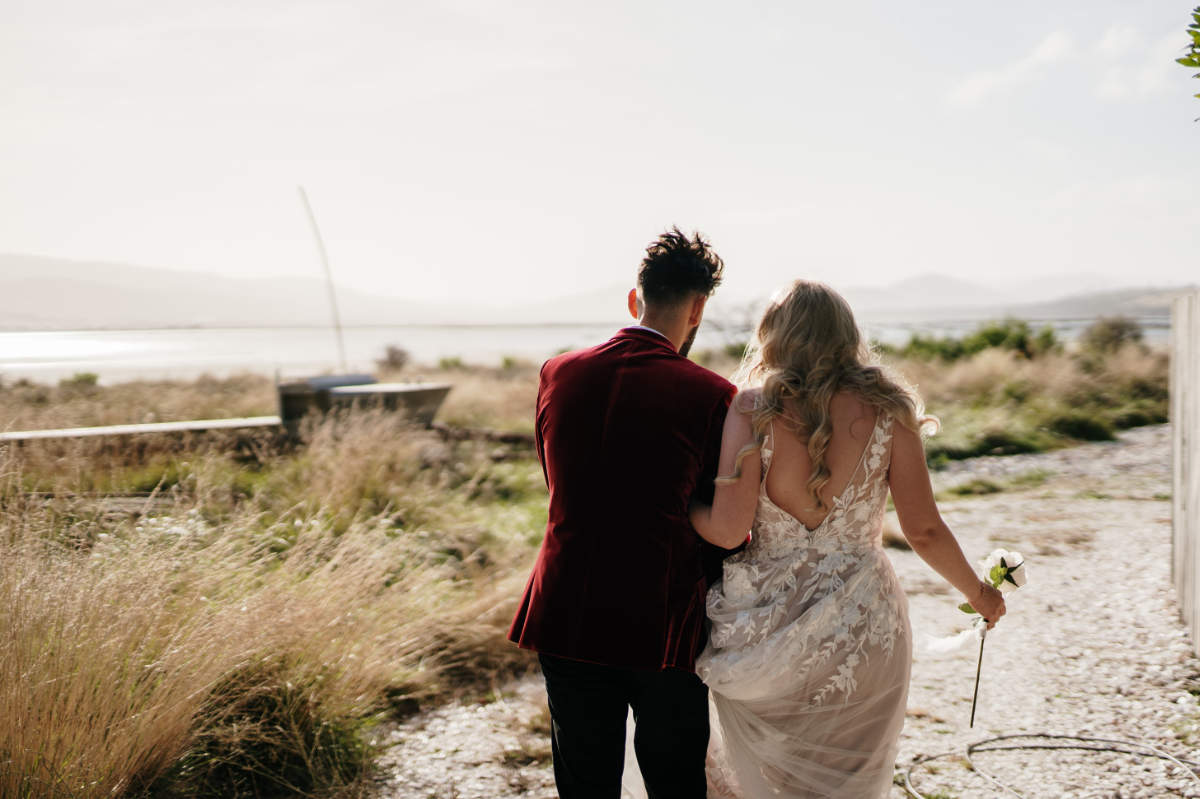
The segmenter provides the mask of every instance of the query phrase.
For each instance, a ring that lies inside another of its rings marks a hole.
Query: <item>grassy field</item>
[[[363,412],[307,422],[297,442],[264,431],[29,443],[0,449],[0,797],[352,796],[364,793],[380,723],[463,691],[484,695],[532,663],[502,637],[545,525],[545,488],[530,447],[451,437],[407,427],[387,414]],[[978,454],[1037,451],[1112,435],[1117,429],[1166,419],[1166,358],[1127,334],[1067,348],[1007,321],[974,344],[920,341],[886,357],[920,389],[945,430],[928,443],[931,463]],[[270,414],[275,403],[270,379],[252,376],[103,386],[83,375],[55,386],[6,382],[0,390],[0,426],[13,429]],[[436,368],[404,370],[381,377],[445,380],[456,385],[438,419],[450,425],[530,432],[538,367],[509,360],[498,368],[465,367],[449,358]],[[735,352],[697,353],[697,359],[728,375],[736,365]]]
[[[0,450],[0,737],[0,797],[356,795],[372,759],[371,731],[378,722],[463,690],[482,691],[528,666],[529,658],[502,640],[505,627],[546,516],[541,471],[528,452],[475,441],[448,442],[379,413],[360,413],[310,424],[294,445],[262,433],[40,443]]]

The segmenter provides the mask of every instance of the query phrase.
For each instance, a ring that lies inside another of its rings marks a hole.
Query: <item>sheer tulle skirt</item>
[[[891,785],[899,735],[903,725],[911,663],[911,638],[905,598],[883,553],[870,553],[825,581],[833,590],[804,590],[820,583],[803,558],[779,569],[798,570],[794,582],[757,563],[753,582],[762,587],[782,579],[795,585],[797,590],[766,604],[758,590],[729,597],[718,584],[708,602],[714,624],[712,642],[698,663],[698,673],[710,685],[712,730],[709,765],[711,799],[753,799],[760,797],[843,797],[857,799],[885,796]]]
[[[755,797],[843,797],[851,799],[886,796],[892,782],[908,686],[907,669],[897,663],[898,676],[867,699],[816,709],[806,709],[793,702],[743,702],[712,693],[710,701],[712,720],[709,767],[710,799],[751,799]]]

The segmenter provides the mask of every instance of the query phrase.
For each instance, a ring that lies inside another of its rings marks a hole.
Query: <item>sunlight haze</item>
[[[357,290],[421,301],[503,304],[534,302],[631,281],[644,244],[670,223],[705,232],[728,263],[727,297],[758,297],[800,274],[845,285],[880,285],[931,272],[999,285],[1069,273],[1110,286],[1193,282],[1200,208],[1199,105],[1189,71],[1177,65],[1191,6],[1181,2],[1016,3],[719,3],[264,2],[214,3],[15,0],[0,31],[0,145],[9,155],[0,167],[0,251],[246,276],[319,277],[320,265],[295,187],[307,187],[339,282]]]

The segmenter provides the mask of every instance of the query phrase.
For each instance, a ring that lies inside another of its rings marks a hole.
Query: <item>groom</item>
[[[724,417],[735,390],[731,383],[686,359],[709,296],[722,279],[723,263],[699,233],[690,238],[674,228],[648,246],[627,304],[638,324],[622,329],[606,343],[550,359],[542,368],[536,408],[536,444],[550,493],[548,522],[543,543],[508,638],[537,652],[546,682],[552,725],[552,748],[556,782],[561,799],[616,799],[620,791],[627,712],[631,706],[636,721],[635,748],[650,799],[702,799],[706,792],[704,765],[709,733],[707,689],[694,674],[694,659],[705,643],[706,564],[711,573],[725,552],[703,542],[690,525],[687,506],[694,491],[709,502],[718,460]]]

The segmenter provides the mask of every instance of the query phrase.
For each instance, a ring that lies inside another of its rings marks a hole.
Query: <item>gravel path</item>
[[[912,783],[929,798],[1008,796],[969,768],[962,756],[968,744],[997,736],[1047,734],[1129,740],[1152,744],[1180,758],[1200,762],[1200,661],[1194,658],[1170,588],[1169,430],[1163,426],[1131,430],[1114,443],[1092,444],[1048,454],[978,459],[957,463],[935,477],[945,517],[973,560],[999,545],[1021,550],[1029,559],[1030,584],[1012,597],[1007,618],[988,636],[975,729],[967,729],[977,650],[974,646],[937,655],[921,645],[925,637],[948,635],[967,626],[951,590],[911,551],[888,550],[908,594],[916,644],[908,716],[897,764],[898,776],[922,758],[951,753],[913,767]],[[547,720],[540,678],[517,681],[489,704],[453,704],[414,717],[392,731],[377,799],[489,799],[518,796],[545,799],[555,796],[549,760]],[[1116,753],[1024,749],[976,753],[974,763],[1025,797],[1067,798],[1200,797],[1200,784],[1168,761]],[[983,477],[1005,490],[981,496],[955,497],[952,488]],[[1002,743],[1052,743],[1027,739]],[[907,795],[898,784],[892,796]]]

